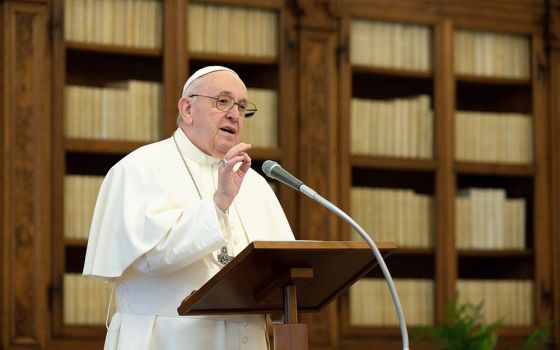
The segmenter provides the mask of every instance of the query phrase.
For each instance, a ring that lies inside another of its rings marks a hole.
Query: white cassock
[[[105,343],[105,349],[192,349],[209,350],[240,349],[261,350],[267,348],[265,316],[260,315],[207,316],[179,317],[176,310],[185,296],[202,285],[223,267],[216,259],[222,246],[228,246],[230,254],[236,255],[252,240],[293,240],[294,236],[277,198],[263,177],[250,168],[237,195],[227,214],[222,213],[214,206],[213,195],[217,187],[219,160],[205,154],[192,144],[180,128],[176,130],[175,138],[201,194],[201,199],[172,138],[142,147],[126,156],[109,171],[99,192],[91,227],[83,274],[115,282],[116,312],[111,321]]]

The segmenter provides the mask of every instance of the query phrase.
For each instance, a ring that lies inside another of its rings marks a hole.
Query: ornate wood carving
[[[560,50],[560,0],[549,0],[548,17],[548,43],[549,47],[555,50]]]
[[[334,15],[333,10],[336,11],[337,7],[332,1],[326,0],[297,0],[297,7],[299,14],[299,25],[308,29],[332,30],[331,31],[337,30],[337,20]]]
[[[51,174],[50,159],[51,155],[50,64],[48,45],[48,7],[43,3],[8,2],[1,3],[3,21],[2,64],[3,77],[2,82],[3,107],[2,112],[2,212],[3,312],[3,338],[4,346],[44,346],[46,342],[46,282],[49,270],[48,259],[51,234],[50,223],[51,209],[50,198]]]

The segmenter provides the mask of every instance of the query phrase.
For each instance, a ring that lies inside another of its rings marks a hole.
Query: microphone
[[[403,350],[409,350],[409,345],[408,334],[404,315],[394,283],[382,256],[374,242],[364,229],[359,225],[347,214],[335,205],[318,194],[313,190],[280,166],[277,162],[270,160],[266,160],[262,166],[263,172],[269,177],[279,181],[303,193],[321,204],[351,225],[363,239],[367,242],[373,253],[384,276],[390,291],[397,314],[400,327],[403,345]]]
[[[301,192],[314,200],[318,200],[319,195],[312,189],[304,184],[303,182],[281,167],[277,162],[271,160],[267,160],[263,163],[262,168],[263,172],[269,177],[291,187],[296,190]]]
[[[262,168],[263,172],[269,177],[277,180],[291,187],[296,190],[300,191],[300,186],[304,183],[298,179],[280,166],[277,162],[271,160],[267,160],[263,163]]]

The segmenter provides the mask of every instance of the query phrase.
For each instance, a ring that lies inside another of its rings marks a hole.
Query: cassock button
[[[242,339],[242,343],[245,344],[249,343],[248,342],[248,337],[243,337]]]
[[[242,323],[243,327],[247,327],[247,322],[245,321]]]
[[[236,245],[240,244],[239,243],[239,242],[236,238],[234,241],[235,246]]]

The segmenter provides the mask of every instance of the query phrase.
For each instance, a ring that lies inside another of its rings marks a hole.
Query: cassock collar
[[[182,154],[187,158],[201,165],[214,165],[220,162],[220,159],[208,155],[195,146],[185,134],[181,128],[179,128],[175,131],[174,135]]]

